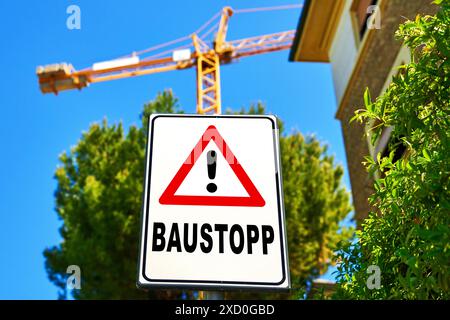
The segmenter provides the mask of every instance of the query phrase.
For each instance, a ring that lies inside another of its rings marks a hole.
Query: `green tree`
[[[51,281],[61,289],[60,298],[67,297],[66,284],[67,279],[66,268],[70,265],[78,265],[81,270],[81,290],[73,290],[73,296],[77,299],[133,299],[178,297],[179,292],[165,291],[144,291],[136,289],[136,268],[138,253],[142,184],[144,173],[146,134],[146,128],[148,124],[148,115],[154,112],[161,113],[180,113],[177,101],[170,92],[166,91],[144,107],[142,118],[142,127],[131,126],[125,136],[122,124],[109,126],[105,119],[102,124],[94,124],[83,134],[79,142],[67,153],[60,155],[61,164],[56,171],[57,189],[55,193],[57,214],[64,221],[60,231],[63,241],[58,245],[45,250],[46,269]]]
[[[141,203],[142,185],[144,174],[144,157],[148,115],[152,113],[180,113],[177,101],[170,91],[165,91],[144,107],[142,118],[142,127],[131,126],[126,136],[121,124],[112,126],[103,121],[102,125],[93,124],[71,151],[60,156],[61,165],[55,175],[58,185],[56,192],[56,210],[63,223],[61,229],[62,243],[45,251],[46,267],[49,277],[61,290],[61,298],[66,296],[67,265],[75,264],[80,266],[82,274],[82,289],[73,291],[76,299],[105,298],[179,298],[181,291],[143,291],[135,288]],[[313,137],[305,138],[299,133],[281,136],[281,144],[290,265],[294,288],[303,287],[306,282],[325,272],[330,263],[332,245],[349,235],[345,232],[339,232],[339,223],[351,210],[348,193],[341,184],[343,168],[335,165],[332,157],[326,154],[326,149]],[[264,107],[260,104],[241,113],[264,114]],[[254,294],[246,297],[262,297]]]
[[[366,165],[370,173],[377,173],[381,177],[375,180],[375,192],[370,200],[376,211],[371,213],[363,225],[363,229],[357,233],[357,242],[343,244],[340,253],[341,262],[338,268],[339,288],[337,298],[383,299],[449,299],[450,277],[450,85],[450,1],[434,1],[442,7],[436,16],[417,16],[416,21],[409,21],[400,26],[396,34],[411,50],[411,63],[403,66],[385,93],[372,102],[367,90],[365,96],[365,109],[357,111],[355,118],[368,124],[375,122],[371,134],[373,144],[385,128],[393,127],[390,148],[392,152],[384,158],[379,153],[374,160],[368,156]],[[373,264],[381,269],[381,288],[370,290],[367,285],[367,270]],[[399,160],[395,155],[401,149],[407,149]]]

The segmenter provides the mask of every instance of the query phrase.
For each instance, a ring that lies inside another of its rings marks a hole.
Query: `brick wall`
[[[435,14],[437,6],[430,4],[431,0],[384,0],[380,5],[382,10],[381,15],[381,30],[371,30],[365,43],[349,84],[336,117],[340,120],[343,134],[351,183],[354,206],[358,225],[367,215],[370,209],[367,199],[373,192],[373,183],[362,164],[364,156],[369,155],[367,140],[364,136],[364,126],[356,122],[348,123],[356,110],[363,107],[363,94],[366,88],[370,89],[373,98],[379,95],[395,61],[397,55],[401,47],[401,42],[394,39],[394,34],[400,24],[404,22],[405,18],[414,19],[417,14]]]

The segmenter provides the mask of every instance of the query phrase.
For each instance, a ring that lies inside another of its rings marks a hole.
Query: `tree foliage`
[[[101,124],[93,124],[88,131],[83,133],[79,142],[67,153],[63,153],[60,157],[61,164],[56,171],[57,189],[55,193],[57,214],[64,221],[60,231],[62,242],[58,245],[45,250],[46,267],[50,280],[61,289],[60,293],[61,299],[67,296],[66,282],[68,275],[65,268],[70,265],[78,265],[81,270],[81,290],[73,290],[73,297],[79,299],[133,299],[178,297],[178,293],[166,291],[153,291],[147,292],[136,289],[136,281],[140,218],[145,162],[146,128],[148,124],[148,116],[152,113],[171,113],[180,112],[176,100],[169,91],[157,96],[155,100],[145,106],[142,118],[142,127],[131,126],[125,136],[122,124],[109,125],[105,119]]]
[[[128,298],[180,298],[181,291],[144,291],[136,289],[136,277],[142,186],[144,175],[144,157],[148,116],[152,113],[181,113],[177,101],[170,91],[165,91],[144,107],[142,118],[142,127],[131,126],[126,136],[121,125],[110,125],[106,122],[92,125],[74,148],[60,156],[61,165],[54,174],[58,184],[56,192],[56,210],[63,223],[61,229],[62,243],[44,251],[48,276],[61,290],[61,298],[66,296],[67,265],[80,265],[82,276],[82,288],[73,292],[76,299],[104,298],[111,299]],[[340,221],[351,211],[348,193],[341,184],[343,170],[341,166],[336,166],[332,157],[327,155],[326,150],[314,137],[304,138],[299,132],[281,137],[282,161],[291,276],[295,287],[304,286],[305,282],[325,272],[330,263],[331,245],[349,235],[345,232],[338,232]],[[260,104],[240,113],[264,114],[264,107]],[[263,297],[256,294],[242,295],[246,297]],[[230,292],[229,297],[238,297]]]
[[[371,134],[373,145],[385,128],[392,127],[390,154],[384,157],[378,154],[375,159],[368,157],[366,165],[370,173],[378,172],[380,177],[375,181],[375,192],[370,200],[377,211],[370,214],[361,231],[357,233],[358,241],[343,245],[340,253],[341,263],[338,268],[339,298],[385,299],[449,299],[450,273],[450,61],[450,1],[435,1],[442,6],[436,16],[417,16],[416,21],[409,21],[400,26],[396,34],[411,50],[412,62],[401,67],[401,72],[395,77],[386,92],[372,102],[367,90],[365,96],[365,109],[358,111],[355,118],[368,124],[374,124]],[[366,284],[368,276],[366,270],[372,264],[381,268],[381,288],[370,290]],[[402,157],[396,160],[395,153],[399,148],[406,149]]]

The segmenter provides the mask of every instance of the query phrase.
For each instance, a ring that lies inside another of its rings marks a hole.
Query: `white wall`
[[[405,46],[402,46],[391,68],[391,70],[381,91],[381,93],[385,91],[391,83],[392,81],[392,77],[396,75],[399,71],[398,67],[404,64],[407,64],[411,62],[411,57],[409,48]]]
[[[343,12],[330,50],[330,57],[333,73],[334,86],[337,105],[339,105],[346,88],[356,62],[358,51],[355,41],[355,34],[353,28],[350,9],[353,0],[347,0],[344,6]]]

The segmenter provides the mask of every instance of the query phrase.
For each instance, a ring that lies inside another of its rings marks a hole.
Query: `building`
[[[407,19],[414,19],[417,14],[434,14],[438,7],[427,0],[305,0],[296,35],[290,54],[289,61],[296,61],[331,63],[337,107],[336,118],[340,121],[344,140],[356,218],[358,224],[366,217],[370,209],[367,198],[373,193],[373,178],[369,177],[362,163],[366,155],[388,152],[387,147],[391,130],[387,129],[378,140],[373,148],[365,134],[367,127],[355,122],[349,123],[356,110],[364,107],[363,96],[366,87],[370,90],[372,97],[376,97],[388,87],[392,78],[398,71],[397,66],[410,62],[410,52],[393,36],[399,25]]]
[[[336,287],[336,283],[333,281],[328,280],[324,279],[317,279],[312,281],[311,286],[306,296],[306,299],[331,299],[332,295],[335,293]]]

